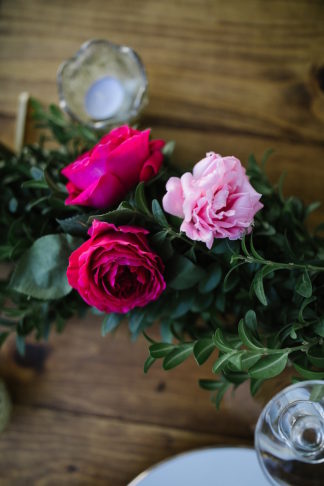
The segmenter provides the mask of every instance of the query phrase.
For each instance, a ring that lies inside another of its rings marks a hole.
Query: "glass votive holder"
[[[61,64],[58,71],[57,77],[60,105],[72,118],[81,123],[98,130],[110,126],[123,124],[136,118],[147,102],[148,82],[144,66],[136,52],[129,47],[116,45],[106,40],[90,40],[83,44],[75,56]]]

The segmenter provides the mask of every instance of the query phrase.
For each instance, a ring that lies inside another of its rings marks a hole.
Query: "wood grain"
[[[57,102],[56,69],[61,62],[75,53],[81,43],[91,38],[106,38],[116,43],[129,45],[139,52],[147,69],[150,87],[150,102],[142,118],[142,124],[153,128],[154,134],[177,141],[175,158],[182,167],[190,167],[208,151],[238,155],[244,163],[252,151],[259,157],[269,146],[276,150],[268,168],[271,179],[276,181],[282,171],[287,171],[286,194],[294,193],[308,201],[323,199],[324,163],[324,3],[319,0],[253,0],[224,2],[220,0],[72,0],[68,2],[61,0],[0,0],[0,139],[9,146],[13,146],[16,106],[19,93],[26,90],[46,103]],[[82,321],[72,320],[62,336],[53,335],[48,345],[29,344],[25,360],[18,357],[11,342],[0,352],[0,375],[5,378],[14,402],[14,414],[10,426],[0,439],[0,485],[110,484],[124,486],[132,477],[151,464],[177,452],[211,444],[252,443],[253,428],[261,406],[250,398],[247,388],[239,388],[235,397],[227,396],[220,412],[216,412],[208,397],[196,384],[199,377],[209,377],[208,365],[199,369],[192,359],[175,370],[165,374],[157,363],[146,376],[141,370],[148,351],[144,340],[131,344],[125,327],[113,337],[100,338],[99,320],[90,316]],[[313,225],[324,217],[321,210],[314,215]]]
[[[237,440],[209,433],[198,434],[188,431],[165,427],[125,422],[115,419],[109,419],[83,414],[19,406],[15,408],[12,427],[5,432],[0,444],[0,468],[2,478],[0,482],[2,486],[30,485],[37,486],[78,485],[87,486],[94,485],[111,486],[124,485],[149,466],[167,457],[189,449],[209,446],[237,444]],[[246,445],[246,440],[240,442]]]

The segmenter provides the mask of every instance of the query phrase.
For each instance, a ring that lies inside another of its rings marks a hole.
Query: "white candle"
[[[105,76],[93,83],[89,88],[86,93],[84,102],[86,111],[91,118],[96,120],[100,120],[108,118],[116,114],[122,105],[125,95],[123,86],[117,78],[109,76]]]

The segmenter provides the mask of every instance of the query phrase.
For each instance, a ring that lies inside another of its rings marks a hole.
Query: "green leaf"
[[[264,382],[264,380],[262,379],[251,379],[250,384],[250,391],[252,396],[255,396],[258,391]]]
[[[145,362],[144,365],[144,373],[147,373],[149,369],[154,363],[156,360],[152,356],[148,356],[148,357]]]
[[[300,308],[298,313],[298,317],[299,321],[303,323],[305,322],[304,317],[304,312],[308,305],[315,301],[316,301],[316,297],[309,297],[311,298],[306,298],[303,302]]]
[[[172,351],[174,350],[175,346],[174,344],[170,343],[153,343],[149,348],[149,350],[151,357],[156,359],[158,358],[162,358],[166,356]]]
[[[274,151],[272,148],[268,148],[264,153],[261,160],[261,164],[264,169],[264,167],[268,159]]]
[[[166,356],[163,362],[163,367],[165,370],[169,370],[177,366],[187,359],[192,353],[193,349],[193,343],[189,343],[187,344],[183,344],[179,346]]]
[[[205,271],[199,266],[190,261],[189,259],[179,254],[171,260],[169,267],[172,273],[170,279],[168,283],[170,287],[177,290],[181,290],[191,288],[205,276]]]
[[[236,270],[241,266],[245,264],[245,262],[240,262],[231,268],[226,275],[223,282],[223,286],[224,292],[227,292],[232,289],[233,285],[230,278],[235,270]],[[234,275],[234,278],[238,276]],[[235,284],[237,283],[236,281]]]
[[[234,369],[236,370],[234,371],[238,371],[242,369],[242,363],[241,365],[242,356],[243,352],[237,351],[229,360],[229,361]]]
[[[238,330],[238,331],[240,338],[247,348],[254,350],[260,351],[260,349],[262,349],[261,343],[258,342],[252,335],[246,325],[243,319],[241,319],[239,323]]]
[[[260,360],[248,370],[250,377],[254,379],[268,379],[273,377],[281,373],[285,368],[287,364],[288,358],[288,352],[282,352],[282,354],[277,353],[277,354],[268,355]]]
[[[244,319],[246,326],[248,327],[251,332],[257,332],[257,321],[255,312],[251,309],[246,312]]]
[[[131,311],[129,319],[129,329],[131,333],[133,338],[135,338],[138,336],[139,332],[143,330],[143,320],[145,324],[145,313],[144,309],[139,308]]]
[[[307,271],[305,270],[301,275],[297,281],[296,286],[296,292],[300,295],[306,298],[310,298],[312,294],[312,284]]]
[[[215,404],[217,411],[220,407],[220,405],[223,398],[226,392],[230,385],[230,383],[224,383],[223,382],[222,387],[220,387],[215,397],[212,397],[212,402]]]
[[[310,348],[307,353],[307,356],[310,362],[315,366],[319,368],[324,368],[324,346],[322,345],[315,345]]]
[[[321,337],[324,337],[324,316],[320,318],[319,321],[314,324],[313,328],[315,333]]]
[[[221,266],[217,263],[213,263],[215,264],[210,265],[210,267],[207,274],[204,278],[202,278],[199,284],[199,292],[203,294],[209,293],[217,287],[221,280],[222,274]]]
[[[10,332],[6,331],[4,332],[0,332],[0,347],[1,347],[3,343],[4,343],[8,336],[9,336]],[[0,323],[1,325],[1,321]]]
[[[253,237],[251,234],[250,241],[251,252],[253,256],[253,257],[259,260],[263,260],[263,257],[255,250],[253,242]]]
[[[159,203],[156,199],[153,199],[152,204],[152,212],[155,219],[162,227],[169,227],[168,222],[162,209]]]
[[[200,379],[198,383],[201,388],[206,390],[213,391],[217,390],[222,387],[223,387],[224,383],[222,381],[216,380]]]
[[[62,298],[70,293],[72,289],[67,280],[66,273],[69,257],[73,251],[82,243],[82,241],[69,235],[59,234],[53,234],[44,236],[36,240],[33,244],[23,255],[17,264],[10,281],[10,288],[20,293],[42,300],[50,300]]]
[[[194,356],[198,364],[198,365],[202,365],[207,360],[214,350],[215,349],[215,345],[212,339],[208,338],[202,338],[195,343],[193,350]]]
[[[246,373],[238,371],[233,371],[226,368],[222,371],[224,378],[225,376],[226,380],[232,383],[237,386],[241,384],[248,379],[249,379],[249,375]]]
[[[236,353],[236,351],[232,351],[232,352],[225,354],[221,355],[215,362],[212,368],[213,373],[217,374],[218,373],[220,372],[227,363],[232,356]]]
[[[26,348],[25,344],[25,340],[24,336],[18,335],[16,337],[16,346],[18,353],[22,356],[26,355],[25,354],[25,348]]]
[[[262,352],[252,351],[245,351],[245,352],[242,357],[241,362],[241,366],[243,370],[247,370],[255,364],[262,358],[263,354]]]
[[[128,223],[136,216],[136,212],[134,209],[124,208],[117,209],[101,214],[93,215],[89,217],[87,223],[90,224],[95,220],[108,222],[117,225],[117,226],[123,224]]]
[[[107,334],[111,332],[115,329],[116,329],[119,324],[124,317],[124,315],[115,313],[110,313],[105,316],[103,320],[101,329],[101,333],[103,337]]]
[[[135,192],[135,203],[137,208],[142,212],[148,215],[152,215],[151,214],[148,208],[146,200],[144,186],[145,182],[140,182],[137,186]]]
[[[48,189],[48,185],[47,185],[46,181],[42,180],[30,180],[22,183],[21,187],[23,188],[38,189]]]
[[[265,295],[263,283],[264,274],[263,274],[265,266],[262,269],[257,272],[253,280],[252,285],[252,286],[257,297],[261,303],[265,306],[267,306],[267,299]]]
[[[310,380],[323,380],[324,378],[324,371],[313,371],[309,369],[303,360],[299,360],[294,362],[293,361],[293,365],[296,370],[302,377],[307,379]]]
[[[234,351],[233,350],[233,346],[231,346],[231,344],[227,342],[223,335],[222,331],[219,329],[217,329],[214,334],[213,336],[213,340],[216,347],[221,351],[226,353]]]
[[[162,150],[164,157],[169,158],[172,156],[175,146],[175,141],[168,141],[164,146]]]
[[[80,214],[64,219],[56,219],[56,220],[62,229],[64,233],[68,233],[74,236],[86,236],[88,228],[87,219],[88,221],[88,215],[78,215]]]

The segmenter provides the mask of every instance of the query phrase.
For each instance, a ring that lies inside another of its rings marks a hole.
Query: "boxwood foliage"
[[[208,361],[212,378],[200,380],[200,387],[210,391],[217,407],[227,389],[249,380],[252,394],[256,393],[263,381],[278,375],[290,364],[295,368],[297,379],[324,378],[324,253],[323,224],[311,232],[306,225],[307,216],[318,207],[318,202],[307,206],[297,197],[284,197],[282,188],[283,178],[276,184],[271,184],[264,169],[270,151],[266,153],[260,164],[251,155],[247,163],[247,173],[254,188],[262,194],[263,210],[256,215],[253,232],[240,241],[216,240],[210,252],[202,243],[191,241],[180,230],[181,220],[164,213],[161,203],[167,179],[178,172],[170,163],[174,143],[168,143],[164,149],[164,164],[158,175],[147,183],[140,183],[121,204],[107,211],[65,206],[66,189],[59,171],[79,154],[93,145],[101,135],[68,120],[54,104],[45,111],[38,102],[33,101],[35,117],[37,124],[46,130],[37,144],[25,146],[19,156],[0,146],[1,207],[0,262],[11,264],[12,273],[0,281],[0,345],[10,334],[15,333],[18,350],[23,354],[25,337],[32,333],[39,339],[47,339],[53,325],[59,332],[74,314],[83,315],[88,307],[66,281],[66,270],[70,253],[87,238],[87,231],[94,218],[119,225],[136,224],[149,229],[150,244],[161,257],[165,265],[166,290],[157,301],[127,314],[130,337],[135,340],[143,332],[149,343],[149,355],[144,367],[145,372],[159,359],[165,371],[174,368],[192,356],[199,367]],[[102,315],[102,335],[114,332],[122,322],[124,316],[117,314]],[[153,341],[149,336],[148,328],[154,324],[160,326],[161,341]],[[52,148],[46,148],[49,140]]]

